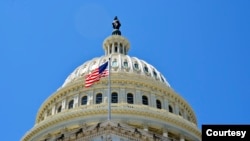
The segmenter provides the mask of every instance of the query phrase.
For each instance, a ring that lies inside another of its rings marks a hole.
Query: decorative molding
[[[129,115],[131,119],[132,118],[141,121],[142,117],[145,117],[153,123],[156,121],[160,122],[174,126],[178,129],[198,137],[202,136],[196,125],[174,114],[169,113],[163,110],[159,110],[151,107],[141,105],[129,104],[124,104],[126,103],[120,104],[119,102],[118,106],[112,107],[112,113],[114,116],[123,117],[123,115]],[[67,123],[68,121],[72,121],[75,119],[79,118],[87,120],[88,118],[93,117],[90,119],[99,119],[98,115],[103,116],[101,117],[106,116],[107,112],[107,104],[100,104],[96,105],[84,106],[66,111],[49,117],[45,120],[41,122],[34,127],[26,134],[24,139],[22,140],[24,141],[28,141],[33,136],[38,133],[47,129],[47,128],[55,126],[61,123]],[[84,110],[84,112],[81,111]]]

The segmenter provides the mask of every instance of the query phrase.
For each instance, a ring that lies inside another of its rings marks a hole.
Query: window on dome
[[[169,112],[173,113],[173,109],[171,105],[168,106]]]
[[[86,105],[87,104],[87,100],[88,100],[87,96],[83,96],[81,99],[81,105]]]
[[[60,105],[57,109],[57,113],[60,113],[61,111],[62,106]]]
[[[148,72],[148,67],[146,66],[144,66],[144,70],[147,74]]]
[[[96,96],[96,104],[98,104],[102,103],[102,94],[100,93],[99,92]]]
[[[115,59],[112,63],[112,67],[117,67],[118,65],[116,60]]]
[[[162,76],[161,75],[161,79],[164,83],[165,82]]]
[[[134,63],[134,68],[137,69],[139,69],[139,66],[137,62]]]
[[[142,104],[144,105],[148,105],[148,100],[147,96],[142,96]]]
[[[133,94],[129,93],[127,95],[127,103],[132,104],[134,103],[133,96]]]
[[[162,108],[161,101],[160,100],[156,100],[156,105],[158,109],[161,109]]]
[[[71,100],[68,105],[68,109],[72,109],[73,107],[74,102],[75,101]]]
[[[124,63],[123,61],[124,68],[128,68],[128,62],[126,60]]]
[[[111,102],[114,103],[118,103],[118,94],[115,92],[113,92],[111,96]]]
[[[118,43],[115,43],[114,46],[115,46],[114,51],[116,54],[118,51]]]
[[[115,53],[119,52],[118,51],[118,47],[116,45],[115,47]]]
[[[157,74],[154,69],[153,74],[156,79],[157,76]]]

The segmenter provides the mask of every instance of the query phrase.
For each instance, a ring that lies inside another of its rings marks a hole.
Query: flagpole
[[[108,66],[109,68],[108,72],[109,70],[108,74],[109,72],[108,79],[108,121],[112,120],[111,119],[111,86],[110,82],[111,72],[111,68],[110,70],[111,66],[110,62],[111,58],[109,58]]]

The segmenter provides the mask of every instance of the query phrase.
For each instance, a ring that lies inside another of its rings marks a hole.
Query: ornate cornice
[[[153,122],[154,121],[162,122],[163,123],[174,126],[180,130],[182,130],[187,133],[192,134],[198,138],[202,135],[196,126],[196,125],[174,114],[169,113],[163,110],[158,110],[154,108],[146,106],[138,105],[133,104],[133,105],[128,104],[124,103],[125,104],[117,104],[117,106],[113,107],[112,108],[112,114],[115,116],[119,116],[128,115],[133,119],[138,119],[138,121],[140,121],[142,117],[147,117],[147,119]],[[107,112],[107,105],[105,104],[98,104],[100,105],[96,105],[84,106],[69,110],[63,112],[49,117],[35,126],[24,136],[23,141],[27,141],[33,137],[40,132],[56,125],[61,123],[65,123],[68,121],[72,121],[75,119],[80,118],[84,120],[90,118],[94,120],[97,115],[102,116],[106,116]]]

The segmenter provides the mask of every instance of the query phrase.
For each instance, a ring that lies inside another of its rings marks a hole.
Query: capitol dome
[[[131,57],[127,55],[129,47],[129,42],[124,37],[117,35],[112,35],[104,40],[103,47],[105,51],[105,55],[100,57],[94,58],[91,60],[84,63],[75,69],[68,77],[62,87],[63,87],[72,82],[76,80],[80,79],[87,74],[89,74],[91,71],[99,66],[110,58],[112,59],[111,62],[112,72],[115,73],[120,73],[124,74],[125,73],[139,75],[142,77],[147,77],[153,81],[160,82],[166,84],[167,86],[171,86],[169,84],[161,73],[153,66],[142,60],[135,57]],[[111,49],[109,53],[107,48],[114,46],[114,50]]]
[[[113,21],[113,30],[112,35],[106,38],[103,43],[104,55],[87,61],[78,67],[67,77],[62,86],[47,98],[41,106],[37,114],[35,125],[23,136],[22,141],[52,141],[56,140],[71,141],[157,141],[201,141],[201,133],[197,126],[197,120],[194,112],[190,105],[178,94],[171,88],[166,78],[152,65],[143,60],[128,55],[130,44],[128,40],[122,36],[119,28],[121,25],[117,17]],[[104,77],[95,83],[90,87],[86,88],[85,85],[86,76],[107,61],[111,62],[110,63],[109,77]]]

